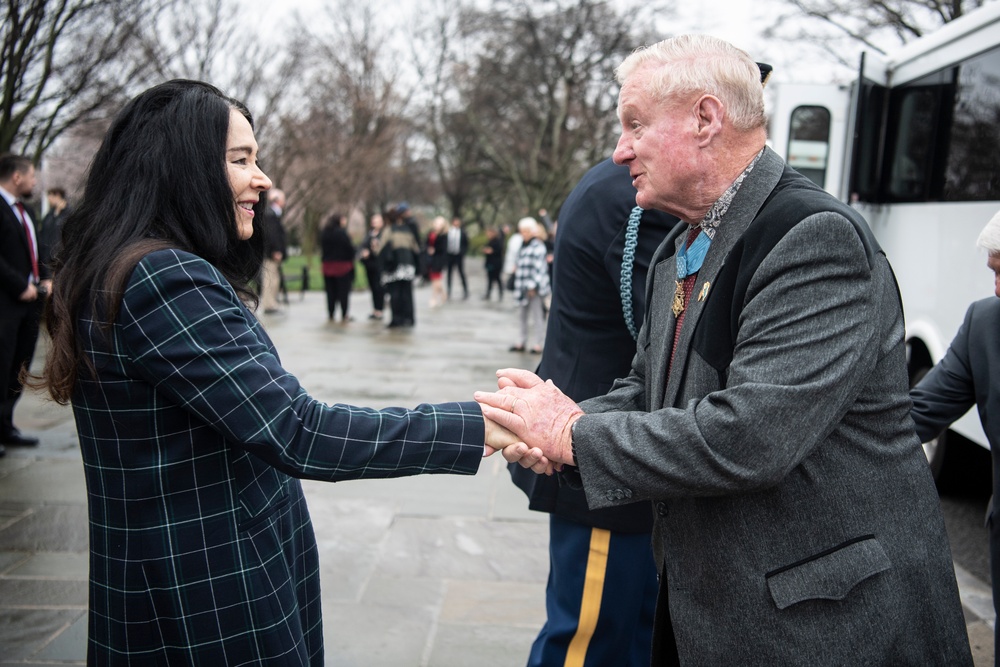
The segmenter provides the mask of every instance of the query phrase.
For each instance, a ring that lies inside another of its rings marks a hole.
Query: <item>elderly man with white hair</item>
[[[975,302],[968,308],[964,321],[944,357],[911,392],[913,407],[911,413],[921,440],[930,440],[976,405],[991,449],[993,462],[993,501],[997,498],[1000,480],[1000,211],[987,224],[978,238],[977,245],[987,251],[987,266],[994,275],[995,295]],[[991,502],[988,518],[994,605],[996,610],[1000,597],[1000,526],[994,516],[995,502]],[[1000,648],[1000,633],[996,633],[995,644]]]
[[[504,458],[547,473],[553,464],[576,465],[590,509],[648,501],[654,510],[653,549],[660,577],[650,664],[665,665],[937,665],[973,665],[939,499],[910,416],[902,307],[890,265],[863,217],[792,169],[768,147],[760,69],[747,52],[705,35],[674,37],[634,53],[618,68],[620,137],[612,159],[628,166],[639,206],[667,211],[686,223],[665,239],[648,265],[646,307],[629,375],[616,381],[607,394],[575,404],[553,384],[521,369],[498,370],[499,392],[476,392],[487,417],[509,428],[523,443],[504,449]]]

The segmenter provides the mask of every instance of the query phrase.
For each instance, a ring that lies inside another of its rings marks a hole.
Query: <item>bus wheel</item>
[[[947,445],[947,428],[936,436],[922,443],[922,447],[932,474],[934,480],[940,484],[944,467],[946,455],[948,450]],[[914,374],[911,386],[916,386],[920,381],[930,370],[930,368],[924,368],[919,370]]]

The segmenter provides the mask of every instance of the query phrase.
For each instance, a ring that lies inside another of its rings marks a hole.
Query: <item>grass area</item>
[[[309,283],[309,291],[323,291],[324,287],[320,259],[318,254],[312,255],[297,255],[288,257],[282,264],[282,272],[285,277],[287,287],[291,291],[301,290],[301,279],[303,267],[308,267]],[[360,262],[356,262],[354,288],[356,290],[367,290],[368,286],[366,274]]]

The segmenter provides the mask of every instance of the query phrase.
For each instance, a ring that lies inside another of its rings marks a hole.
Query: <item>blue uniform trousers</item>
[[[645,667],[649,666],[654,613],[658,586],[650,533],[624,533],[595,528],[550,514],[550,571],[546,591],[547,621],[533,644],[528,662],[528,667],[595,667],[613,665],[620,667]]]

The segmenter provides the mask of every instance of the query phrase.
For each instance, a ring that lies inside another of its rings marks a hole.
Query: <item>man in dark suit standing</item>
[[[587,172],[570,194],[559,212],[560,233],[556,236],[552,299],[543,353],[537,372],[542,379],[550,379],[575,401],[605,395],[617,378],[627,376],[635,348],[634,337],[644,315],[646,274],[651,256],[678,219],[667,214],[637,207],[629,170],[606,159]],[[575,468],[551,477],[537,475],[517,464],[509,464],[512,480],[528,495],[530,509],[550,513],[550,573],[546,590],[547,620],[531,650],[528,667],[561,667],[566,664],[620,665],[624,667],[649,666],[657,581],[651,545],[652,511],[648,502],[590,511]]]
[[[995,296],[977,301],[970,306],[963,322],[944,357],[910,392],[913,405],[911,412],[919,436],[923,442],[934,437],[976,405],[982,425],[990,445],[993,465],[993,494],[988,517],[991,569],[995,611],[1000,601],[1000,524],[995,517],[996,500],[1000,494],[1000,213],[996,213],[982,231],[976,243],[988,253],[987,266],[993,272],[995,281]],[[995,630],[995,645],[1000,649],[1000,624]],[[995,664],[1000,665],[999,652]]]
[[[464,258],[468,251],[469,243],[468,237],[462,226],[462,220],[456,216],[452,220],[447,236],[447,296],[451,299],[453,271],[457,270],[461,280],[463,291],[463,299],[468,299],[468,288],[466,276],[464,269]]]
[[[48,292],[51,282],[44,266],[39,263],[38,242],[32,213],[22,200],[31,199],[36,180],[34,164],[26,157],[7,153],[0,156],[0,231],[0,335],[0,380],[4,382],[0,399],[0,456],[5,453],[4,446],[35,446],[39,440],[21,433],[13,424],[14,407],[22,392],[20,373],[23,368],[31,363],[36,344],[44,294]]]

